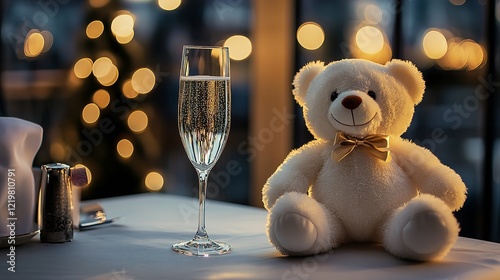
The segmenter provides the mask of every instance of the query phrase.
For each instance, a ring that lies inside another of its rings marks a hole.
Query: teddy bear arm
[[[463,206],[466,196],[466,187],[460,176],[453,170],[449,167],[441,163],[437,157],[433,153],[428,150],[408,141],[405,141],[394,151],[397,155],[397,160],[399,164],[410,178],[414,186],[416,186],[421,193],[431,194],[441,199],[453,210],[458,210]]]
[[[264,186],[262,193],[265,208],[269,210],[274,204],[277,199],[285,193],[290,192],[307,193],[309,187],[315,179],[324,161],[321,157],[320,146],[309,143],[311,144],[304,146],[297,150],[292,151],[267,181]]]

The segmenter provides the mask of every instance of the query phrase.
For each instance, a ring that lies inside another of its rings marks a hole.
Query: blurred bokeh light
[[[442,68],[446,70],[473,70],[481,67],[485,64],[487,59],[485,50],[483,46],[472,40],[468,39],[463,39],[456,37],[448,41],[448,46],[447,51],[443,57],[437,61],[438,65]]]
[[[131,83],[133,90],[140,94],[146,94],[150,92],[153,88],[155,86],[156,80],[153,71],[148,68],[141,68],[137,70],[136,70],[132,76]]]
[[[105,108],[109,105],[110,101],[110,97],[109,92],[103,89],[98,89],[94,94],[92,100],[100,109],[104,109]]]
[[[89,3],[91,7],[96,8],[100,8],[105,6],[111,1],[109,0],[89,0]]]
[[[182,1],[180,0],[158,0],[158,4],[160,8],[167,11],[171,11],[177,9],[180,5]]]
[[[130,99],[132,99],[138,96],[139,93],[132,87],[132,83],[131,79],[129,79],[125,81],[122,86],[122,92],[124,96]]]
[[[134,17],[127,11],[123,11],[120,15],[116,16],[112,21],[111,26],[111,30],[116,39],[119,43],[124,44],[129,43],[133,39],[134,33]]]
[[[30,57],[32,58],[37,56],[42,53],[44,49],[45,41],[44,36],[37,30],[32,30],[27,34],[24,47],[24,53],[26,57]]]
[[[99,118],[100,114],[100,110],[98,106],[94,103],[89,103],[83,108],[82,113],[82,118],[84,122],[88,124],[92,124],[96,122]]]
[[[381,9],[376,5],[373,4],[369,4],[365,6],[364,11],[364,16],[367,23],[372,24],[380,24],[382,21],[383,17],[383,13]]]
[[[145,179],[145,185],[149,191],[151,191],[155,192],[160,191],[163,186],[164,182],[164,178],[163,177],[160,173],[156,172],[152,172],[148,173]]]
[[[78,78],[83,79],[88,77],[92,72],[93,67],[93,63],[91,59],[89,58],[80,58],[75,64],[73,68],[74,73]]]
[[[384,41],[384,36],[382,32],[376,27],[372,26],[364,26],[356,32],[355,38],[356,46],[363,52],[367,54],[375,54],[379,52],[383,49],[385,40]]]
[[[136,110],[129,115],[127,122],[129,127],[132,131],[136,133],[140,133],[144,131],[147,128],[148,124],[148,118],[145,112],[144,112],[140,110]]]
[[[107,86],[111,86],[117,81],[119,74],[118,68],[113,64],[112,60],[108,57],[100,57],[94,62],[92,70],[93,74],[102,85]]]
[[[124,159],[131,157],[134,151],[134,147],[131,141],[127,139],[123,139],[118,142],[116,147],[117,149],[118,154],[123,158],[126,158]]]
[[[95,39],[99,37],[103,33],[104,29],[104,25],[101,20],[96,20],[89,23],[86,28],[86,35],[91,39]]]
[[[229,49],[229,55],[231,59],[236,60],[241,60],[245,59],[251,54],[252,50],[252,44],[249,38],[246,37],[242,35],[235,35],[230,37],[225,41],[224,46],[228,47]]]
[[[298,27],[296,36],[299,43],[302,47],[308,50],[315,50],[321,47],[325,39],[325,35],[322,27],[318,24],[314,22],[307,22]]]
[[[437,59],[441,58],[446,54],[448,47],[447,41],[444,35],[440,31],[436,30],[428,30],[424,36],[422,42],[423,49],[425,53],[429,58],[433,59]]]

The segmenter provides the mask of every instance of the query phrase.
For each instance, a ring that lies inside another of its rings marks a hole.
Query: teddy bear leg
[[[271,243],[283,254],[297,256],[310,255],[327,251],[339,245],[339,239],[341,231],[341,227],[339,223],[334,220],[324,206],[312,198],[304,194],[292,192],[285,194],[277,200],[269,214],[268,219],[267,233]]]
[[[412,260],[425,261],[437,260],[445,256],[449,251],[457,239],[459,231],[459,226],[449,207],[440,199],[431,195],[423,194],[413,199],[408,203],[395,211],[387,222],[384,237],[384,245],[387,251],[399,257]]]

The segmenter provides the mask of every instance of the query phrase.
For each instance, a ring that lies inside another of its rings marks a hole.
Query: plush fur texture
[[[263,203],[269,212],[267,232],[271,243],[283,254],[301,256],[324,252],[348,242],[381,242],[389,253],[402,258],[423,261],[437,260],[446,255],[458,236],[459,225],[451,212],[462,207],[466,197],[466,188],[459,175],[443,164],[428,150],[400,137],[411,123],[415,106],[422,100],[425,84],[421,74],[413,64],[407,61],[393,60],[383,65],[359,59],[346,59],[325,65],[321,62],[312,62],[303,67],[295,77],[293,94],[296,100],[303,108],[306,125],[316,139],[291,152],[266,183],[263,189]],[[334,138],[338,131],[360,139],[373,134],[389,134],[392,160],[387,162],[373,156],[360,147],[338,162],[331,159]]]

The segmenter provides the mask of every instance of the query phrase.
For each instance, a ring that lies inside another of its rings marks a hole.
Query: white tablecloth
[[[8,249],[0,249],[1,270],[0,279],[189,279],[475,279],[500,279],[500,244],[465,238],[460,238],[447,257],[438,263],[419,263],[400,260],[388,254],[380,246],[363,244],[343,246],[327,254],[302,258],[283,257],[269,244],[265,234],[266,210],[214,201],[207,201],[207,230],[212,239],[226,242],[232,245],[232,252],[227,255],[211,257],[192,257],[177,254],[170,249],[171,244],[193,238],[197,225],[197,199],[163,194],[143,194],[98,200],[110,217],[123,216],[120,220],[108,227],[75,233],[73,242],[58,244],[40,243],[37,237],[16,248],[16,273],[8,271],[7,257]]]

